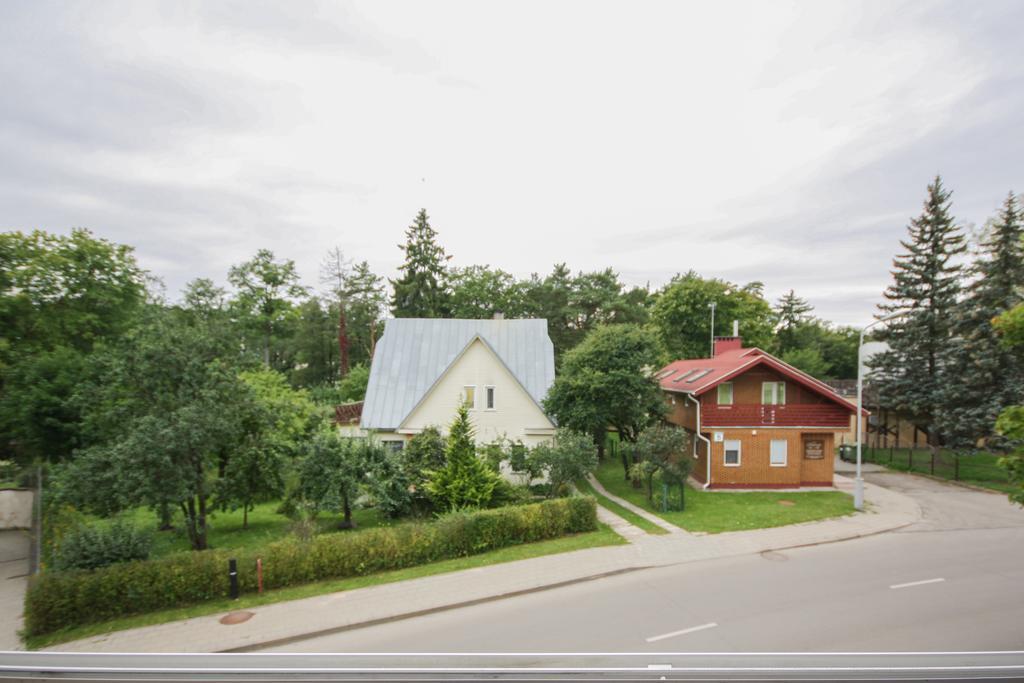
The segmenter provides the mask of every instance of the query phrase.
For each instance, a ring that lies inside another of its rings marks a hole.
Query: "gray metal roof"
[[[384,334],[375,348],[360,426],[369,429],[396,429],[431,388],[436,381],[473,339],[478,336],[487,343],[538,404],[543,400],[555,377],[553,345],[547,333],[547,321],[543,319],[519,319],[495,320],[398,318],[386,321]]]

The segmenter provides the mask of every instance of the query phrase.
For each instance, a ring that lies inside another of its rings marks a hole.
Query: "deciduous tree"
[[[602,455],[606,432],[609,427],[616,429],[624,440],[633,441],[652,420],[664,412],[665,405],[661,390],[651,376],[652,371],[661,366],[662,352],[653,333],[637,325],[625,324],[599,327],[590,333],[584,341],[565,355],[561,369],[544,402],[546,411],[555,417],[560,427],[590,434]]]

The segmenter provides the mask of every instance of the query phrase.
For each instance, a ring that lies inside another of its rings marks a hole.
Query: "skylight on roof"
[[[673,380],[675,382],[679,382],[688,377],[699,371],[698,369],[694,369],[683,373],[678,377]]]
[[[709,374],[714,370],[711,369],[707,369],[699,371],[699,373],[689,378],[687,383],[691,383]]]
[[[662,380],[666,379],[675,373],[676,371],[675,369],[671,369],[666,372],[662,373],[658,376],[658,379]]]

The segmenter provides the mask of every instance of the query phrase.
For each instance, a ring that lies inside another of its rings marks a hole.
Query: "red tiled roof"
[[[364,402],[360,401],[353,403],[336,405],[335,410],[335,422],[338,424],[346,424],[359,423],[362,414]]]
[[[653,374],[664,391],[692,393],[695,397],[706,393],[722,382],[738,375],[748,369],[761,365],[768,366],[790,379],[844,406],[852,412],[856,412],[856,405],[838,394],[833,388],[798,369],[757,348],[742,348],[724,351],[713,358],[679,360],[665,366]]]

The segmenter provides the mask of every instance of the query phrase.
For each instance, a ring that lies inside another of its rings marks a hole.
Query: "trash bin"
[[[855,456],[855,447],[850,444],[842,444],[839,448],[840,459],[846,462],[854,462]]]

